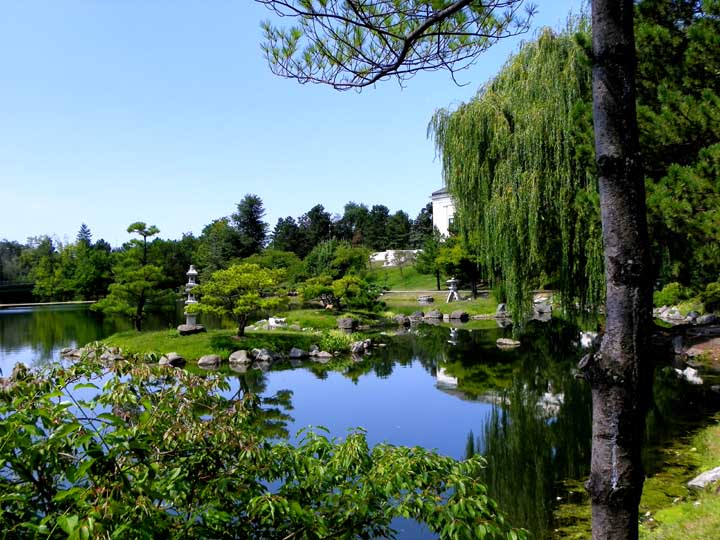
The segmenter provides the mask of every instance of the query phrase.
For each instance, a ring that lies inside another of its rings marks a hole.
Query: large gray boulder
[[[459,320],[464,322],[469,320],[469,316],[467,312],[460,310],[456,310],[451,313],[449,317],[452,320]]]
[[[294,348],[291,348],[288,355],[290,359],[299,359],[304,358],[308,356],[308,353],[303,350],[296,347],[292,347]]]
[[[263,348],[264,349],[252,349],[252,355],[256,362],[271,364],[275,358],[274,354],[268,350]]]
[[[323,364],[327,363],[333,358],[332,354],[326,351],[317,351],[313,356],[313,361],[315,361]]]
[[[423,319],[425,315],[423,311],[416,311],[409,315],[409,319],[412,321],[419,321]]]
[[[182,324],[177,327],[178,333],[183,336],[195,334],[205,332],[207,331],[205,327],[201,325],[196,324],[194,325]]]
[[[702,489],[709,485],[714,483],[720,481],[720,467],[716,467],[699,475],[688,482],[688,487],[698,489]]]
[[[424,318],[427,319],[435,319],[440,320],[443,318],[443,314],[438,310],[432,310],[425,314]]]
[[[350,350],[352,354],[357,355],[362,354],[365,352],[366,348],[364,342],[365,341],[358,341],[353,343],[352,342]]]
[[[231,366],[236,365],[242,365],[246,366],[250,364],[252,360],[249,356],[247,350],[237,350],[232,353],[229,357],[229,362]]]
[[[205,355],[201,357],[198,361],[198,366],[204,368],[215,368],[219,366],[221,362],[221,356],[214,354],[209,355]]]
[[[159,361],[159,365],[169,366],[176,367],[181,367],[186,364],[186,360],[182,356],[175,352],[171,352],[162,356]]]
[[[393,317],[393,319],[398,325],[403,326],[410,326],[411,322],[409,317],[405,315],[400,314]]]

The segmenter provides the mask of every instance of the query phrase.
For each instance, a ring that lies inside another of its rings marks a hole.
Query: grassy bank
[[[707,540],[720,537],[720,496],[717,484],[702,491],[689,490],[686,485],[688,481],[701,472],[720,466],[720,416],[716,416],[714,424],[699,431],[685,442],[667,450],[668,456],[668,466],[663,471],[646,481],[641,507],[645,514],[641,530],[641,540]],[[662,506],[654,507],[658,502],[662,502]]]
[[[391,290],[410,291],[432,291],[436,290],[436,280],[434,275],[426,275],[418,273],[414,266],[394,267],[387,267],[377,266],[370,269],[369,276],[373,281],[385,289]],[[442,281],[441,286],[446,285]]]
[[[457,302],[445,303],[447,292],[441,292],[430,295],[436,300],[431,304],[422,305],[417,302],[418,293],[394,293],[390,292],[383,295],[381,299],[387,306],[387,310],[392,313],[408,315],[416,311],[421,310],[425,312],[436,309],[443,313],[449,314],[457,310],[462,310],[471,315],[487,315],[494,314],[498,304],[492,295],[482,296],[475,299],[470,298]]]
[[[115,334],[102,341],[107,345],[117,347],[128,353],[146,354],[151,353],[164,354],[170,352],[176,352],[188,360],[195,360],[206,354],[219,354],[225,361],[233,351],[240,349],[266,348],[278,353],[287,353],[293,346],[307,350],[313,343],[318,343],[318,336],[311,333],[284,331],[260,331],[249,333],[244,337],[238,339],[231,330],[214,330],[189,336],[180,336],[175,329],[162,331],[144,332],[128,331]]]

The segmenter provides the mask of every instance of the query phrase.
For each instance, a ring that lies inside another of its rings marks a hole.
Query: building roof
[[[433,192],[430,197],[437,198],[447,196],[449,196],[449,193],[446,187],[445,187]]]

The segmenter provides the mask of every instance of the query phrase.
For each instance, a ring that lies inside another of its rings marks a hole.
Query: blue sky
[[[126,225],[139,220],[159,226],[163,238],[178,238],[184,232],[200,233],[204,225],[231,212],[246,193],[255,193],[263,199],[271,228],[279,217],[300,215],[319,202],[331,213],[341,213],[346,201],[387,205],[391,211],[402,209],[414,217],[442,182],[432,143],[426,139],[426,125],[436,108],[451,106],[472,97],[479,87],[497,72],[520,40],[508,40],[495,47],[458,78],[468,85],[458,88],[446,72],[419,74],[402,89],[392,80],[358,92],[338,92],[326,86],[304,85],[271,75],[260,50],[260,21],[271,17],[267,9],[249,0],[184,1],[158,0],[25,0],[3,4],[0,28],[0,238],[23,241],[28,237],[45,234],[72,241],[83,221],[92,229],[94,239],[104,238],[115,246],[127,240]],[[534,26],[561,27],[571,11],[578,13],[582,0],[540,0]]]

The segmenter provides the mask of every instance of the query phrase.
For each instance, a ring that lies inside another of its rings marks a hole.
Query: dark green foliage
[[[209,277],[213,272],[228,267],[233,260],[238,258],[239,233],[230,223],[229,218],[221,218],[205,226],[199,239],[196,251],[196,262],[203,280]]]
[[[176,297],[172,290],[163,286],[168,280],[162,269],[161,262],[149,259],[148,238],[159,233],[159,229],[154,225],[149,227],[143,222],[137,222],[130,225],[127,230],[142,237],[142,241],[134,239],[127,243],[124,251],[116,255],[112,271],[113,282],[109,287],[109,294],[91,307],[96,310],[123,315],[131,320],[137,330],[141,330],[148,309],[160,310],[173,308]]]
[[[380,251],[388,249],[390,241],[390,234],[388,228],[390,215],[389,210],[385,205],[373,205],[370,210],[368,218],[368,223],[364,233],[364,245],[375,251]]]
[[[266,243],[267,231],[268,225],[263,220],[265,213],[262,200],[258,195],[247,194],[237,206],[237,211],[231,215],[231,224],[238,234],[237,239],[237,256],[243,258],[260,252]]]
[[[84,243],[88,247],[92,247],[92,234],[88,226],[84,223],[82,223],[76,237],[77,241]]]
[[[282,269],[285,273],[286,284],[292,285],[301,280],[304,274],[304,267],[302,262],[298,256],[292,251],[283,251],[276,249],[265,249],[262,253],[254,255],[245,259],[244,262],[257,265],[264,268],[271,269]]]
[[[337,238],[351,243],[353,246],[365,245],[365,236],[370,219],[368,207],[364,204],[360,204],[353,202],[349,202],[345,205],[343,216],[335,225],[335,233]]]
[[[200,240],[196,238],[190,233],[186,233],[178,240],[155,239],[149,246],[150,259],[154,261],[161,266],[165,278],[160,284],[160,288],[168,288],[177,289],[184,285],[187,281],[187,272],[191,264],[197,264],[194,256]]]
[[[282,251],[291,251],[301,258],[307,254],[302,252],[304,252],[304,236],[294,218],[290,216],[283,218],[279,218],[276,225],[271,234],[271,245],[272,249]]]
[[[330,239],[331,235],[331,217],[329,213],[325,211],[323,205],[319,204],[312,207],[309,211],[299,218],[298,223],[303,236],[304,244],[304,253],[298,255],[304,257],[314,247],[322,242]]]
[[[90,358],[71,367],[17,378],[0,396],[0,512],[4,539],[83,539],[90,538],[259,540],[392,537],[391,519],[403,516],[424,522],[443,539],[472,540],[483,530],[488,540],[526,538],[525,531],[511,530],[477,478],[485,460],[477,456],[461,462],[422,449],[380,445],[370,448],[362,432],[352,432],[340,442],[306,431],[295,446],[277,440],[283,433],[290,396],[288,392],[262,398],[262,384],[243,376],[236,394],[226,397],[230,387],[223,377],[212,375],[201,377],[135,362],[117,362],[108,373]]]
[[[311,277],[327,275],[333,279],[337,279],[348,274],[364,274],[367,270],[369,258],[369,250],[353,246],[348,243],[335,240],[330,240],[319,244],[309,253],[304,262],[306,273]]]
[[[720,311],[720,281],[717,281],[707,284],[705,290],[700,293],[700,299],[703,303],[706,311],[713,312]]]
[[[409,241],[409,248],[418,249],[422,248],[426,241],[432,237],[434,231],[433,220],[432,203],[428,203],[425,207],[422,208],[418,215],[412,223]]]
[[[21,257],[22,253],[28,247],[15,241],[2,240],[0,243],[0,281],[19,282],[27,278],[27,274],[29,270],[27,263],[23,261]]]
[[[410,239],[412,224],[408,214],[401,210],[399,210],[390,216],[387,223],[387,233],[388,241],[387,248],[396,250],[401,249],[410,249]]]

